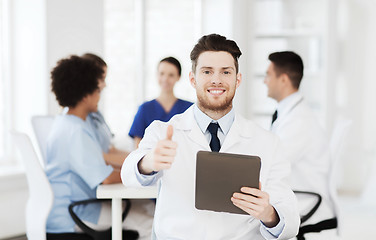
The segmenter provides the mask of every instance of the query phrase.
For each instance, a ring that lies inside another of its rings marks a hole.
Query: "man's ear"
[[[236,87],[237,89],[242,81],[242,74],[240,73],[238,73],[236,79]]]
[[[280,77],[283,84],[284,85],[290,84],[291,81],[290,80],[287,74],[286,73],[282,73]]]
[[[191,82],[192,87],[196,88],[196,83],[195,74],[191,71],[189,74],[190,84]]]

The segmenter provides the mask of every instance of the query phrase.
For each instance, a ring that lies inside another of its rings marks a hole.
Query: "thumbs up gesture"
[[[174,126],[170,125],[167,127],[166,138],[159,141],[155,147],[151,152],[145,155],[143,159],[139,162],[138,167],[140,173],[145,174],[150,174],[154,171],[158,171],[166,169],[169,169],[174,161],[176,155],[177,143],[172,141],[173,131],[173,127]]]

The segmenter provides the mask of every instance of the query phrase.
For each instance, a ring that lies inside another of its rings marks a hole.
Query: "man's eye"
[[[224,71],[225,76],[226,75],[230,74],[232,73],[228,71]]]
[[[204,74],[210,74],[210,71],[206,70],[207,71],[203,71]]]

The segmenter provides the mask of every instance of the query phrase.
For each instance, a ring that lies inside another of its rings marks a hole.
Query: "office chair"
[[[53,199],[53,192],[47,177],[39,161],[30,139],[26,134],[15,132],[11,132],[12,138],[16,146],[20,151],[25,168],[29,191],[29,197],[26,208],[26,232],[28,240],[46,240],[46,224],[49,213],[52,207]],[[79,238],[69,238],[72,239],[86,239],[84,234],[78,234],[74,236]]]
[[[12,138],[15,144],[20,151],[25,168],[29,191],[29,197],[26,208],[26,232],[28,240],[64,240],[68,239],[77,240],[106,240],[111,238],[111,228],[101,231],[94,230],[86,226],[73,212],[73,207],[77,205],[90,203],[98,200],[94,199],[72,203],[69,207],[70,214],[76,223],[85,233],[46,233],[46,224],[48,216],[52,207],[53,199],[54,198],[52,189],[47,177],[39,161],[34,148],[29,137],[25,133],[11,132]],[[123,238],[131,240],[139,238],[138,232],[131,230],[123,230]],[[130,207],[129,200],[124,200],[128,203],[123,214],[123,221],[128,213]],[[108,200],[102,199],[101,201],[110,201]]]
[[[39,147],[42,158],[44,165],[46,164],[46,157],[47,139],[52,126],[54,120],[54,116],[48,115],[44,116],[33,116],[31,120],[32,125]]]
[[[309,233],[316,232],[320,232],[324,230],[337,229],[337,235],[340,236],[340,213],[338,205],[337,188],[337,182],[339,167],[340,158],[346,141],[347,135],[349,131],[353,121],[346,119],[348,120],[342,120],[337,122],[332,133],[330,141],[330,150],[331,164],[329,174],[329,194],[333,204],[335,215],[335,217],[331,219],[327,219],[315,224],[307,225],[299,227],[299,232],[297,236],[297,240],[305,240],[304,234]],[[310,192],[299,192],[305,194],[313,195],[318,199],[315,205],[307,215],[301,216],[301,223],[303,223],[311,217],[318,208],[321,202],[321,197],[319,194]]]

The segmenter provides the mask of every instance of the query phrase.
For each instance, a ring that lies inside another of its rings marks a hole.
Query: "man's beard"
[[[232,107],[232,101],[235,95],[235,94],[228,96],[227,96],[223,102],[219,105],[211,105],[208,100],[207,102],[204,94],[204,96],[197,95],[198,103],[199,107],[203,110],[205,109],[211,111],[219,112],[224,111]]]

